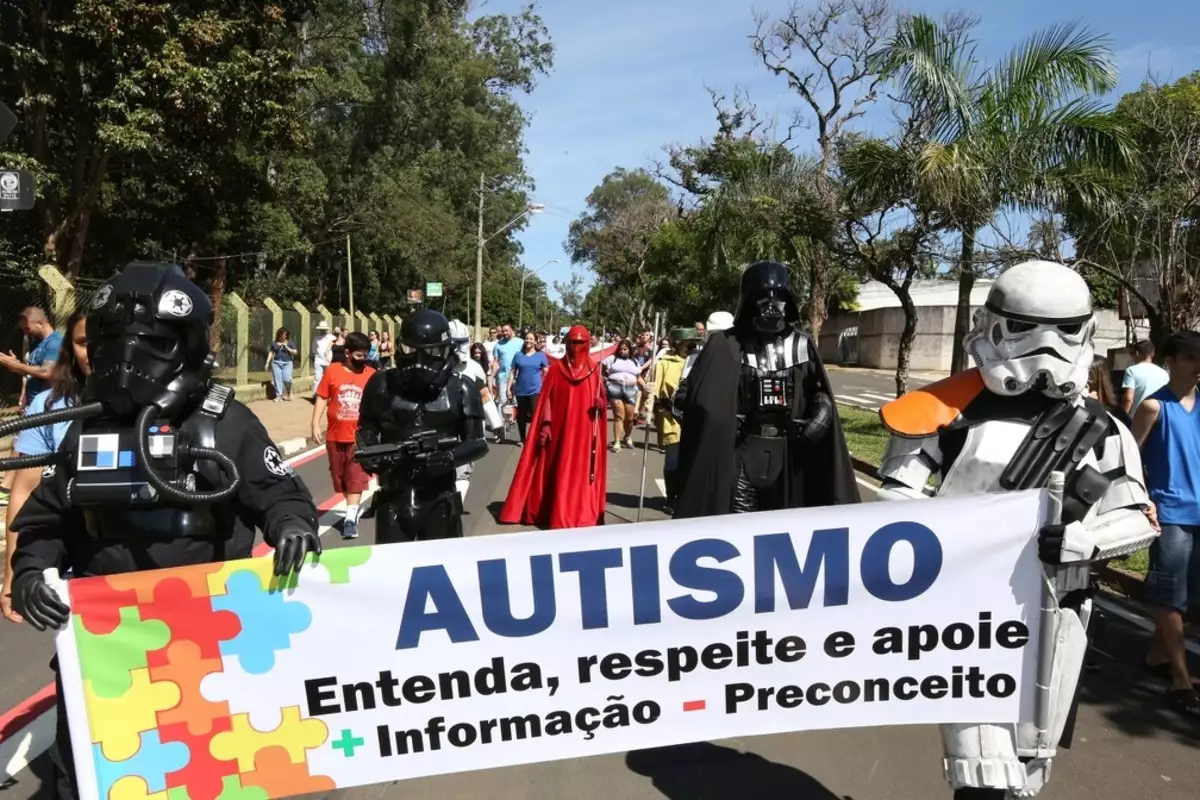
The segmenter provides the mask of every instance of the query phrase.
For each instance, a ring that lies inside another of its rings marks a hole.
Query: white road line
[[[661,494],[664,498],[667,497],[667,492],[665,482],[662,478],[655,478],[655,482]]]

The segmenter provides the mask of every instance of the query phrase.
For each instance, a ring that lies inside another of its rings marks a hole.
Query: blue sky
[[[534,270],[550,259],[559,259],[537,275],[548,283],[567,278],[572,268],[562,246],[571,220],[583,211],[587,194],[613,168],[646,166],[662,156],[667,143],[692,143],[710,135],[716,126],[706,86],[731,94],[735,88],[744,88],[763,113],[786,116],[798,103],[783,81],[768,73],[751,51],[747,36],[754,31],[754,10],[780,14],[789,6],[787,0],[604,0],[540,0],[537,5],[556,47],[556,67],[522,103],[533,119],[526,135],[527,166],[536,183],[534,198],[548,207],[520,232],[524,265]],[[1108,35],[1121,73],[1121,92],[1135,89],[1149,70],[1162,79],[1176,78],[1200,67],[1200,2],[1193,0],[949,0],[913,1],[902,7],[937,15],[950,10],[964,10],[982,17],[976,32],[980,57],[991,62],[1034,31],[1052,24],[1080,20],[1097,32]],[[527,3],[517,0],[489,0],[476,8],[475,14],[516,12]]]

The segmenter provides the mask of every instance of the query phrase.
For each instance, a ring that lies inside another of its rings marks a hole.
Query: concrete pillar
[[[224,302],[229,303],[235,311],[236,319],[236,336],[235,340],[236,370],[235,386],[242,386],[248,383],[248,360],[250,340],[249,329],[249,306],[235,293],[225,293]],[[229,365],[221,365],[225,368]]]
[[[293,303],[293,309],[298,313],[300,320],[300,329],[297,333],[299,343],[298,368],[296,372],[297,377],[301,375],[311,375],[311,355],[315,332],[314,327],[316,323],[309,311],[304,305],[297,301]]]
[[[363,312],[356,310],[354,316],[356,320],[355,325],[355,330],[365,334],[369,332],[371,324],[369,319]]]
[[[349,332],[357,331],[356,325],[357,321],[355,318],[351,317],[347,309],[343,308],[339,308],[337,312],[338,316],[344,321],[343,327]]]
[[[50,291],[50,306],[49,310],[58,328],[65,326],[67,318],[76,310],[78,301],[75,286],[54,265],[43,265],[38,271],[41,278],[47,284]]]
[[[263,299],[263,305],[271,312],[272,318],[272,324],[271,329],[272,341],[274,341],[275,332],[279,330],[283,325],[283,310],[273,299],[268,297]]]

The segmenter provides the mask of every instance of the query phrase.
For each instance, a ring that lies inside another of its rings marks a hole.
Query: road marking
[[[0,785],[24,770],[53,743],[57,724],[55,683],[51,683],[0,716]],[[318,533],[322,537],[336,528],[337,523],[343,518],[346,505],[344,495],[336,494],[318,505]],[[286,464],[295,467],[314,460],[325,453],[325,446],[318,446],[285,460]],[[377,480],[373,478],[362,498],[360,508],[364,507],[378,489]],[[254,548],[253,556],[260,557],[272,549],[264,542]]]
[[[654,480],[661,494],[664,498],[667,497],[667,491],[666,489],[665,480],[659,478],[654,479]]]

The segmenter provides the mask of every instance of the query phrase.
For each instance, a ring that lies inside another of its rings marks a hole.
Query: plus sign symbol
[[[339,739],[331,743],[332,747],[341,750],[344,756],[349,758],[354,756],[356,749],[365,745],[365,740],[360,737],[355,737],[350,729],[344,729]]]

